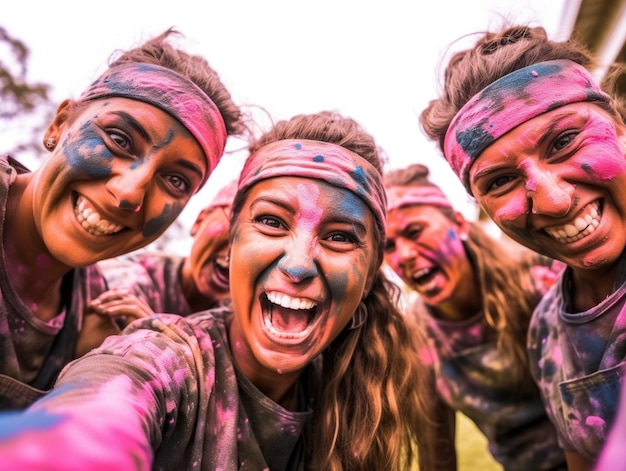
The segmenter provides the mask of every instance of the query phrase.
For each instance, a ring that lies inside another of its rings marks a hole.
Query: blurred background
[[[58,104],[66,98],[77,98],[85,87],[104,70],[113,50],[132,47],[172,26],[185,35],[180,47],[204,56],[220,75],[238,103],[257,120],[259,133],[273,121],[327,109],[338,111],[359,121],[377,140],[388,156],[387,168],[400,168],[416,161],[430,166],[432,176],[469,220],[482,220],[481,215],[433,144],[424,137],[418,125],[418,114],[437,94],[442,62],[454,51],[470,46],[475,40],[474,34],[510,23],[522,22],[544,27],[555,40],[574,36],[586,43],[601,63],[595,75],[601,79],[609,62],[626,60],[626,0],[439,0],[435,2],[407,2],[403,0],[319,0],[315,2],[288,0],[171,1],[157,0],[111,0],[98,4],[60,0],[53,2],[25,0],[3,4],[0,16],[0,148],[34,170],[45,156],[41,138]],[[152,247],[186,255],[190,246],[189,229],[200,209],[229,181],[237,176],[246,155],[244,142],[230,140],[227,153],[205,187],[197,194],[178,220]],[[457,437],[460,447],[459,470],[501,470],[490,458],[484,440],[467,419],[460,417]],[[626,92],[626,79],[619,84]]]
[[[437,93],[443,62],[450,53],[473,44],[476,34],[514,21],[544,26],[553,38],[564,39],[572,35],[582,38],[604,64],[623,58],[626,33],[625,0],[442,0],[420,4],[398,0],[320,0],[313,3],[290,0],[169,1],[161,0],[110,0],[94,7],[68,0],[49,2],[24,0],[3,5],[0,21],[0,148],[33,169],[45,155],[41,137],[57,105],[66,98],[77,98],[84,88],[104,70],[112,51],[132,47],[172,26],[184,34],[180,46],[191,52],[203,55],[221,76],[236,100],[257,121],[259,133],[273,121],[331,108],[358,120],[377,140],[388,156],[388,168],[400,168],[417,161],[429,165],[433,179],[470,221],[480,218],[479,212],[433,144],[419,130],[418,114]],[[206,186],[194,197],[177,222],[155,245],[180,254],[186,254],[191,242],[188,231],[199,211],[225,183],[237,176],[246,155],[244,142],[230,140],[227,153]]]

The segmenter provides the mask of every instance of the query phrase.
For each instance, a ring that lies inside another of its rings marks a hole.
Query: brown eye
[[[127,135],[123,133],[118,130],[108,130],[107,133],[113,142],[119,146],[129,152],[131,147],[131,142]]]
[[[553,146],[554,152],[558,152],[562,150],[568,146],[574,139],[578,133],[576,132],[568,132],[557,137],[554,142]]]

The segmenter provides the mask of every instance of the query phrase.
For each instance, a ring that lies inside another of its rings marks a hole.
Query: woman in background
[[[492,456],[507,470],[547,470],[566,469],[564,456],[558,445],[554,428],[547,417],[538,391],[530,375],[525,347],[527,326],[533,309],[556,275],[549,260],[541,260],[539,256],[512,243],[505,244],[488,236],[479,224],[467,221],[451,204],[439,187],[428,179],[429,169],[423,165],[415,164],[405,168],[387,172],[384,181],[388,197],[385,260],[406,285],[418,294],[409,311],[428,332],[428,344],[417,346],[428,358],[430,381],[423,381],[421,394],[436,398],[436,405],[432,410],[432,425],[426,433],[434,447],[419,450],[423,469],[456,470],[455,419],[457,410],[471,419],[485,436]]]

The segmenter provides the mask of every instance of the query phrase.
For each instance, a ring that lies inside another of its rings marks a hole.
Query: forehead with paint
[[[172,70],[158,65],[142,63],[125,63],[112,67],[100,76],[80,97],[78,102],[86,102],[111,97],[127,98],[144,102],[159,108],[177,119],[192,135],[202,148],[207,164],[207,170],[203,178],[203,184],[219,162],[224,150],[227,136],[225,124],[219,110],[213,101],[195,83]]]
[[[319,141],[292,139],[286,139],[266,145],[251,155],[246,162],[240,176],[237,200],[253,185],[262,180],[284,176],[311,178],[324,181],[336,187],[348,190],[355,195],[371,209],[376,222],[378,250],[377,268],[382,262],[386,206],[386,196],[382,183],[381,175],[372,164],[360,156],[341,146]],[[346,208],[355,202],[347,197],[341,204]]]
[[[582,102],[595,102],[606,108],[612,102],[583,66],[568,60],[552,60],[538,63],[515,71],[493,82],[468,101],[452,120],[444,140],[444,154],[453,170],[470,194],[469,171],[473,163],[494,141],[521,124],[537,116],[568,104]]]

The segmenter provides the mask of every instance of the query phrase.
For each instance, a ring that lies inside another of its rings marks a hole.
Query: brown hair
[[[116,51],[112,54],[109,67],[122,63],[148,63],[162,66],[168,68],[189,79],[205,92],[218,108],[225,124],[228,135],[244,135],[249,131],[241,109],[233,101],[231,95],[221,80],[218,74],[202,56],[189,54],[175,47],[168,42],[174,35],[183,36],[173,28],[169,29],[137,47],[124,51]],[[72,111],[77,112],[81,104],[74,104]]]
[[[420,116],[420,125],[427,136],[438,143],[441,151],[446,133],[452,119],[471,98],[492,82],[518,69],[543,61],[561,59],[568,59],[581,65],[592,71],[596,66],[591,54],[584,46],[573,38],[563,41],[549,40],[545,28],[519,25],[506,27],[498,32],[486,32],[479,38],[474,47],[453,54],[446,67],[443,79],[443,91],[438,98],[431,101]],[[610,93],[614,91],[616,80],[624,67],[614,63],[603,84],[603,88]],[[615,99],[612,109],[608,109],[614,116],[623,118],[626,114],[622,100]]]
[[[384,276],[379,263],[371,290],[363,301],[368,311],[367,319],[361,327],[351,330],[346,328],[323,354],[322,378],[315,405],[315,412],[307,440],[312,462],[307,464],[307,468],[339,471],[369,469],[392,470],[411,469],[416,457],[416,445],[421,438],[418,428],[427,408],[425,398],[420,396],[418,386],[427,373],[415,349],[415,338],[421,334],[413,320],[400,313],[396,307],[399,289]],[[303,114],[275,124],[272,128],[249,145],[251,153],[267,144],[284,139],[311,139],[340,145],[362,156],[381,172],[383,165],[382,154],[374,139],[354,120],[331,111],[325,111],[315,114]],[[240,210],[242,198],[240,194],[236,199],[233,211],[235,217]]]

